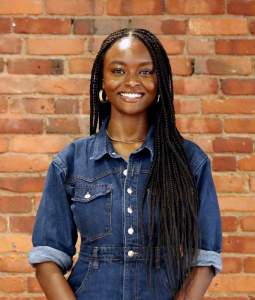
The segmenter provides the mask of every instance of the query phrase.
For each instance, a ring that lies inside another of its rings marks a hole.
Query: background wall
[[[254,76],[255,32],[255,0],[108,0],[0,0],[0,7],[0,153],[0,300],[13,299],[17,300],[44,299],[34,276],[32,268],[27,264],[27,253],[31,246],[31,232],[47,168],[53,154],[62,149],[69,141],[88,133],[88,103],[89,75],[93,59],[103,38],[112,31],[127,26],[145,27],[158,35],[169,55],[173,70],[176,99],[175,103],[178,125],[182,133],[196,142],[210,155],[222,213],[223,228],[224,270],[213,282],[206,299],[239,300],[255,299],[255,157],[254,149],[255,129],[255,80]]]

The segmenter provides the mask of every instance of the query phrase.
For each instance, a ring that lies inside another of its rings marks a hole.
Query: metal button
[[[128,195],[129,194],[132,194],[133,191],[132,188],[129,187],[127,190]]]
[[[129,250],[128,252],[128,256],[131,257],[133,257],[135,253],[133,250]]]
[[[134,229],[131,227],[129,228],[128,229],[128,234],[132,235],[134,233]]]
[[[130,207],[128,207],[127,210],[129,214],[132,214],[133,213],[133,209]]]
[[[126,168],[123,172],[123,175],[126,176],[127,176],[127,170]]]
[[[89,199],[91,196],[92,195],[88,192],[87,192],[84,197],[84,198]]]
[[[112,152],[112,155],[116,155],[116,153],[114,152]]]

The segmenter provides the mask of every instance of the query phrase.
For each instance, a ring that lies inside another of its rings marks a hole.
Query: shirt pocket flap
[[[99,197],[109,194],[111,191],[111,185],[106,185],[102,184],[104,185],[91,185],[80,187],[75,188],[74,197],[71,199],[74,201],[85,202],[89,202]]]

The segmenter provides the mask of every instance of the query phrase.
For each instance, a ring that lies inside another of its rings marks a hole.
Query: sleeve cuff
[[[194,261],[193,260],[192,266],[213,266],[215,271],[215,275],[217,275],[222,269],[222,262],[221,253],[219,253],[215,251],[212,251],[200,249],[199,248],[197,256]]]
[[[65,253],[57,249],[47,246],[35,246],[37,247],[33,247],[29,254],[29,258],[28,259],[30,264],[33,266],[38,263],[40,263],[50,261],[56,263],[63,271],[65,273],[71,268],[72,264],[72,260],[70,256],[69,256]]]

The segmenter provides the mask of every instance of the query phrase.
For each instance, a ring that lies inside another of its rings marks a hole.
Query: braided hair
[[[183,138],[176,127],[173,99],[173,86],[171,69],[167,55],[159,40],[150,32],[144,29],[129,29],[125,28],[109,35],[104,41],[95,59],[91,75],[90,94],[90,134],[96,133],[98,127],[100,128],[103,120],[110,115],[110,104],[99,102],[99,92],[102,88],[103,76],[103,62],[106,51],[119,39],[131,35],[143,42],[151,55],[158,83],[158,94],[160,98],[159,103],[153,104],[157,108],[149,111],[154,127],[154,155],[141,202],[141,212],[146,202],[148,207],[148,242],[147,247],[148,251],[146,256],[149,278],[151,278],[152,268],[155,267],[158,253],[155,249],[164,249],[163,253],[166,269],[166,274],[172,289],[176,295],[191,271],[192,262],[197,254],[199,237],[197,221],[197,214],[199,202],[197,190],[183,146]]]

